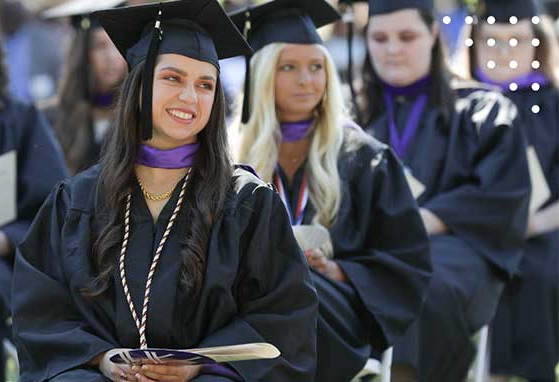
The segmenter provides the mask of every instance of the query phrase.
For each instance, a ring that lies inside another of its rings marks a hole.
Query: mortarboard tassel
[[[242,112],[242,118],[241,120],[243,124],[246,124],[250,118],[250,59],[251,57],[247,55],[245,58],[245,63],[246,69],[244,85],[244,92]]]
[[[155,66],[159,45],[162,39],[161,20],[161,11],[159,11],[157,18],[145,62],[145,66],[143,75],[142,94],[141,122],[142,128],[142,140],[148,140],[152,138],[152,104],[153,82],[153,78]]]
[[[243,102],[242,111],[241,121],[244,125],[249,121],[250,117],[250,63],[251,55],[245,55],[245,65],[246,69],[245,73],[244,90]],[[250,31],[251,27],[250,14],[250,8],[246,10],[245,15],[246,19],[244,29],[244,36],[247,41],[248,39],[248,35]]]

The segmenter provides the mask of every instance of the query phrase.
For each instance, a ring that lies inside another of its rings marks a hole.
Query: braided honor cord
[[[161,239],[151,264],[146,283],[143,304],[141,320],[138,317],[131,296],[128,286],[125,271],[125,258],[128,246],[130,227],[130,219],[131,193],[128,194],[126,203],[124,236],[119,261],[119,266],[121,281],[129,307],[140,336],[140,346],[143,350],[147,348],[146,330],[147,322],[147,316],[152,280],[163,249],[183,202],[186,187],[190,174],[190,168],[184,179],[178,200],[172,215],[168,223],[165,231]]]

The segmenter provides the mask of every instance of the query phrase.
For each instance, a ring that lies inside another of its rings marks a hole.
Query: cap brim
[[[337,10],[330,5],[326,0],[275,0],[255,7],[251,7],[236,11],[229,15],[239,30],[243,30],[246,19],[245,13],[249,10],[251,19],[253,23],[258,23],[258,20],[264,20],[268,17],[272,17],[279,11],[293,8],[304,12],[310,17],[317,28],[327,25],[340,19],[341,18]]]
[[[67,17],[83,15],[87,15],[99,10],[114,8],[126,2],[123,0],[71,0],[43,12],[43,17],[47,19]]]

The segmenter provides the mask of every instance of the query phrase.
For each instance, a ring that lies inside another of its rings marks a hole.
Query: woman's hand
[[[341,282],[347,282],[348,280],[346,275],[339,265],[334,261],[327,258],[323,252],[319,248],[314,250],[309,250],[304,253],[309,265],[318,272],[334,280]]]
[[[535,236],[548,233],[553,231],[559,229],[559,202],[556,202],[532,215],[529,218],[526,237],[531,238]]]
[[[426,230],[429,235],[437,235],[446,233],[448,231],[448,227],[446,225],[439,217],[429,210],[424,208],[420,208],[420,214],[424,224]]]
[[[4,232],[0,230],[0,257],[4,257],[8,255],[13,252],[13,247],[11,242],[7,235]]]
[[[199,365],[185,366],[153,365],[145,365],[141,366],[134,366],[132,369],[135,374],[136,382],[188,382],[199,375],[202,367]]]
[[[102,373],[105,376],[114,382],[136,382],[138,381],[133,370],[132,366],[124,364],[117,364],[110,361],[110,357],[125,349],[113,349],[105,353],[104,353],[100,359],[99,365],[99,369]]]

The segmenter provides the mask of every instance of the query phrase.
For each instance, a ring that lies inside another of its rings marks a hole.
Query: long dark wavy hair
[[[429,103],[432,107],[439,108],[445,121],[450,119],[456,97],[455,91],[451,87],[451,80],[452,76],[446,62],[446,55],[443,41],[439,34],[433,47],[431,55],[431,65],[430,70],[431,82],[429,98]],[[378,75],[375,71],[371,61],[369,52],[367,52],[363,68],[363,83],[362,102],[364,110],[365,121],[372,123],[385,112],[385,102],[383,96],[383,89]],[[418,9],[421,18],[429,28],[433,27],[435,20],[432,14],[426,10]],[[367,41],[367,27],[365,30],[365,41]]]
[[[115,121],[108,134],[101,158],[101,172],[98,182],[96,216],[100,225],[99,232],[94,232],[92,255],[92,265],[96,274],[90,285],[84,292],[87,297],[100,297],[110,288],[112,276],[123,237],[125,200],[134,181],[134,168],[138,145],[141,141],[140,116],[140,94],[144,64],[140,63],[129,74],[124,81],[115,110]],[[206,263],[206,252],[211,228],[224,208],[226,197],[231,187],[232,164],[228,154],[228,143],[225,123],[223,90],[218,82],[211,114],[207,125],[198,135],[199,148],[186,191],[185,201],[176,222],[180,230],[181,253],[183,261],[179,286],[188,294],[194,296],[201,290]]]
[[[58,99],[58,105],[54,129],[64,154],[68,166],[71,172],[75,173],[91,165],[89,155],[94,139],[91,98],[93,92],[94,80],[92,71],[90,70],[89,57],[91,42],[91,29],[78,28],[68,52],[65,69],[60,83]]]

